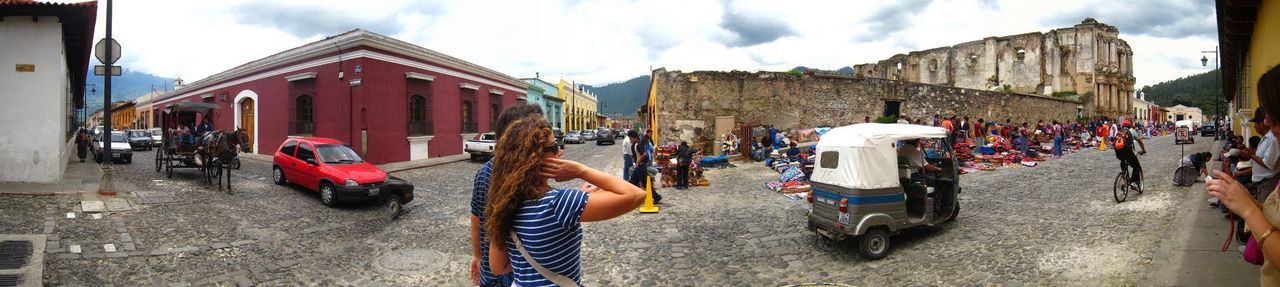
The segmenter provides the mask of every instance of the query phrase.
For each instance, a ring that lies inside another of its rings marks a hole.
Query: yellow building
[[[113,103],[112,114],[111,113],[112,130],[118,130],[132,129],[136,128],[135,123],[137,119],[137,113],[134,102],[130,101],[128,102],[121,102]]]
[[[1229,103],[1233,133],[1247,137],[1254,135],[1248,121],[1260,104],[1256,85],[1262,74],[1280,64],[1280,36],[1280,0],[1262,0],[1260,1],[1216,1],[1223,94]]]
[[[152,114],[153,101],[157,98],[164,94],[164,93],[157,91],[152,91],[136,99],[135,104],[135,108],[137,115],[136,123],[135,126],[140,129],[149,129],[154,127],[158,127],[158,115]]]
[[[597,97],[593,94],[587,91],[580,85],[562,79],[557,83],[558,94],[564,102],[563,109],[565,131],[592,129],[597,128],[596,116],[598,112],[597,106],[598,102]]]

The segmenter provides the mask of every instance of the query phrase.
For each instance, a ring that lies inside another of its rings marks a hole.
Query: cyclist
[[[1120,159],[1122,170],[1128,170],[1132,167],[1130,174],[1130,184],[1136,187],[1140,185],[1142,170],[1138,157],[1134,154],[1133,143],[1135,139],[1141,149],[1137,154],[1143,156],[1146,152],[1145,144],[1142,140],[1132,128],[1132,122],[1128,120],[1123,120],[1122,127],[1116,134],[1114,142],[1114,148],[1117,159]]]

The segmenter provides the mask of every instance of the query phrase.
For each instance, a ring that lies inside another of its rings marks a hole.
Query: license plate
[[[372,188],[368,190],[369,195],[374,196],[376,196],[379,192],[380,188]]]
[[[843,224],[849,224],[850,217],[848,213],[842,213],[838,214],[838,222],[839,222]]]

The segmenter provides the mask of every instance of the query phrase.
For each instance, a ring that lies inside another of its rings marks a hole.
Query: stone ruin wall
[[[734,116],[737,124],[771,125],[783,130],[797,130],[823,126],[837,127],[862,122],[865,117],[877,118],[884,112],[886,100],[901,101],[901,114],[916,119],[931,118],[934,114],[968,116],[975,122],[978,118],[1034,122],[1042,120],[1074,121],[1080,102],[1036,95],[1011,94],[946,86],[854,76],[811,74],[799,75],[774,72],[668,72],[659,68],[654,74],[661,142],[686,141],[701,149],[711,148],[712,139],[719,137],[714,134],[715,117],[720,116]]]
[[[1043,33],[1036,32],[998,37],[992,37],[945,47],[894,55],[885,60],[853,66],[855,74],[864,77],[906,81],[981,90],[1001,90],[1005,84],[1015,93],[1049,95],[1058,92],[1073,92],[1083,97],[1086,115],[1096,115],[1114,118],[1131,114],[1133,109],[1131,101],[1135,81],[1132,71],[1132,51],[1127,42],[1119,38],[1118,28],[1086,18],[1080,24]],[[1018,51],[1023,51],[1020,58]]]

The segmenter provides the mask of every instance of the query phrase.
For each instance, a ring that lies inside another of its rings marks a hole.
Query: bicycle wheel
[[[1136,191],[1137,191],[1139,195],[1143,194],[1145,187],[1144,188],[1145,182],[1145,173],[1140,173],[1138,177],[1139,181],[1136,185]]]
[[[1113,194],[1114,198],[1117,203],[1121,203],[1127,199],[1128,183],[1125,176],[1125,172],[1122,172],[1117,175],[1113,187]]]

